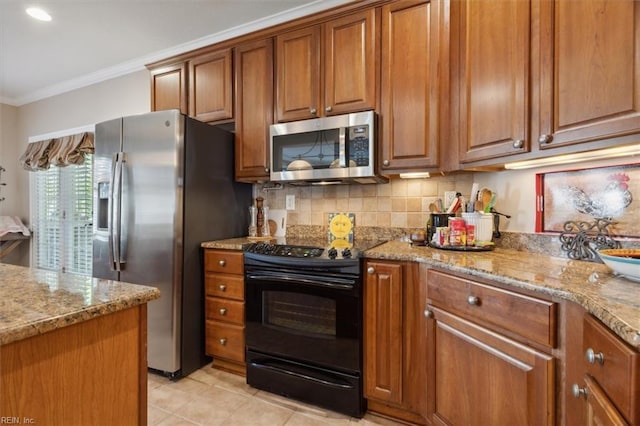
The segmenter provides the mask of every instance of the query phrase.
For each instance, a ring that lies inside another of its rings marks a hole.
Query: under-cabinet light
[[[399,176],[401,178],[406,179],[427,178],[431,177],[429,172],[412,172],[410,173],[400,173]]]
[[[35,19],[42,21],[48,22],[52,20],[52,17],[44,10],[40,8],[36,7],[30,7],[26,9],[26,13]]]
[[[638,155],[640,154],[640,144],[610,148],[573,154],[560,155],[551,157],[507,163],[503,166],[507,169],[515,170],[572,163],[586,161]]]

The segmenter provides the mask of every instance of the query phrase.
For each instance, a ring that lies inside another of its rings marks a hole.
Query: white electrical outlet
[[[446,211],[456,198],[456,191],[445,191],[444,196],[444,207],[445,211]]]
[[[286,195],[286,210],[295,210],[295,195]]]

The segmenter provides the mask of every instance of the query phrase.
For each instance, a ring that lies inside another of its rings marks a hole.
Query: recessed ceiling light
[[[38,20],[47,22],[52,20],[51,16],[44,10],[40,8],[36,7],[30,7],[26,9],[26,13],[30,15],[32,17]]]

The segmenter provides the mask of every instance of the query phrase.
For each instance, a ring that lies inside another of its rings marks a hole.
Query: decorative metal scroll
[[[620,243],[611,237],[607,228],[617,222],[602,218],[596,218],[594,222],[578,221],[569,221],[564,223],[563,227],[564,231],[560,235],[561,249],[567,252],[569,259],[583,260],[603,263],[597,254],[597,250],[607,248],[620,248]]]

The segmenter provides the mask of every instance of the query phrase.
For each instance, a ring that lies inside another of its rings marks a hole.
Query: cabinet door
[[[628,424],[595,380],[586,375],[585,380],[585,399],[586,397],[584,419],[585,417],[585,425],[590,426],[604,425],[619,426],[624,426]]]
[[[182,63],[156,69],[150,71],[151,79],[151,111],[156,111],[172,109],[178,109],[185,114],[187,113],[187,68],[185,63]]]
[[[587,0],[583,1],[540,1],[540,53],[541,57],[539,129],[534,134],[541,149],[632,134],[640,131],[640,2],[632,0],[609,1],[605,0]]]
[[[270,155],[269,150],[269,127],[273,122],[273,43],[271,38],[241,45],[235,48],[235,81],[236,85],[235,94],[236,98],[235,107],[236,128],[235,151],[235,176],[237,181],[261,181],[268,180]]]
[[[437,53],[440,45],[438,34],[438,4],[428,1],[401,0],[382,7],[381,92],[381,124],[382,167],[383,171],[409,171],[438,165],[439,78]]]
[[[466,320],[434,307],[429,307],[430,323],[428,327],[429,344],[429,410],[433,424],[446,425],[482,424],[489,425],[551,425],[555,423],[554,358],[530,348]]]
[[[402,387],[403,369],[403,298],[402,265],[394,263],[375,262],[367,261],[366,266],[366,272],[364,294],[364,393],[365,397],[397,404],[402,403],[403,399]]]
[[[529,103],[528,95],[530,44],[530,0],[506,1],[484,1],[468,0],[452,2],[452,66],[453,70],[452,89],[452,106],[453,125],[451,130],[459,142],[459,159],[462,163],[499,157],[528,151]]]
[[[324,25],[324,75],[325,79],[324,96],[325,115],[341,114],[355,111],[375,108],[376,90],[376,50],[375,9],[372,9],[331,21]]]
[[[201,121],[206,122],[229,119],[233,118],[232,75],[232,52],[230,48],[202,55],[189,61],[189,115]]]
[[[320,27],[315,26],[283,34],[276,37],[276,115],[277,121],[289,121],[302,119],[315,118],[322,105],[320,105],[320,90],[321,86],[320,77]]]

